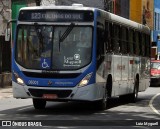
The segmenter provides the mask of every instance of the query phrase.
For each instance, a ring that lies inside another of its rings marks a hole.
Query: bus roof
[[[35,6],[27,7],[23,7],[19,10],[35,10],[48,9],[53,9],[57,10],[55,9],[60,10],[58,9],[65,10],[72,10],[70,9],[77,10],[92,10],[92,11],[96,9],[96,8],[80,6],[76,5],[78,6],[56,6],[52,5],[54,6]]]
[[[63,10],[88,10],[93,11],[97,10],[100,11],[103,16],[106,20],[111,21],[117,23],[121,25],[127,26],[139,31],[142,31],[148,34],[150,33],[150,29],[149,27],[133,21],[122,17],[100,9],[92,7],[86,7],[79,5],[81,6],[75,5],[77,6],[57,6],[51,5],[53,6],[38,6],[24,7],[19,10],[41,10],[45,9],[48,10],[46,9],[50,10],[48,9]]]
[[[150,34],[150,28],[149,27],[136,22],[122,17],[111,13],[107,12],[107,17],[106,15],[106,11],[99,9],[103,16],[104,17],[106,17],[106,20],[116,23],[122,25],[132,28],[137,30],[142,31],[148,34]]]

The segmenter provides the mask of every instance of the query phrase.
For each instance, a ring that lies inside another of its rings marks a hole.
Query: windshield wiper
[[[70,33],[74,27],[75,23],[71,23],[62,35],[59,40],[61,42],[63,42]]]
[[[59,32],[59,53],[60,51],[60,43],[63,42],[73,29],[75,24],[76,23],[71,23],[67,28],[63,34],[62,35],[61,37]]]

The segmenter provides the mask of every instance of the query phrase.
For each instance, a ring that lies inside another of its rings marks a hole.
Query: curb
[[[4,88],[0,88],[0,99],[9,98],[13,97],[12,88],[12,86],[7,86]]]
[[[6,88],[12,84],[11,77],[11,73],[3,72],[5,73],[1,73],[0,76],[0,88]]]

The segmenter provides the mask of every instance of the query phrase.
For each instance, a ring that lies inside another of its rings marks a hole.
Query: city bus
[[[16,21],[16,27],[12,52],[12,77],[13,95],[14,97],[23,99],[30,98],[33,100],[33,105],[35,109],[45,109],[47,101],[76,101],[93,102],[98,109],[105,109],[107,104],[107,100],[112,97],[117,96],[121,98],[129,98],[130,102],[135,102],[138,96],[138,92],[144,91],[150,86],[150,30],[148,27],[135,22],[110,13],[100,9],[89,7],[85,7],[82,5],[75,5],[69,6],[47,6],[25,7],[20,9],[18,17]],[[87,45],[83,45],[84,42]]]

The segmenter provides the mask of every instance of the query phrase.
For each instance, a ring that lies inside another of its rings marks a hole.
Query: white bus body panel
[[[144,71],[141,65],[146,65],[147,59],[148,58],[144,58],[142,62],[142,60],[141,58],[127,55],[119,55],[108,53],[105,55],[105,59],[104,61],[97,71],[96,82],[103,82],[106,87],[106,82],[109,75],[112,76],[112,87],[111,96],[118,96],[133,93],[134,91],[134,89],[136,77],[137,75],[139,78],[139,91],[144,91],[147,87],[148,89],[150,79],[145,75],[142,73],[140,72],[145,72],[145,68]]]

